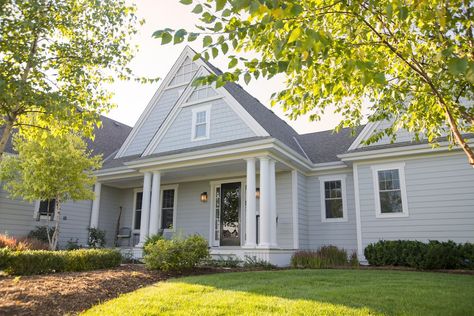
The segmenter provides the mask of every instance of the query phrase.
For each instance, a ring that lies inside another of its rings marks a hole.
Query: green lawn
[[[474,315],[474,276],[434,273],[366,270],[284,270],[282,271],[229,273],[175,279],[150,286],[122,296],[86,311],[85,315],[154,315],[158,314],[187,315],[255,315],[262,314],[281,315],[285,314],[306,315]]]

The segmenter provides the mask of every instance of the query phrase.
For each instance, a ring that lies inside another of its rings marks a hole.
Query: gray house
[[[161,232],[168,236],[175,234],[200,234],[207,239],[213,255],[253,256],[281,265],[287,265],[293,252],[299,249],[312,249],[331,244],[357,253],[363,261],[363,250],[368,244],[381,239],[452,240],[459,242],[474,241],[474,172],[461,151],[449,150],[447,142],[435,149],[425,142],[412,142],[412,135],[403,129],[399,131],[396,144],[385,138],[367,147],[362,141],[389,123],[383,122],[361,126],[353,137],[348,129],[337,134],[327,131],[300,135],[237,84],[231,83],[219,88],[208,86],[192,87],[193,78],[220,71],[202,59],[193,62],[194,52],[187,47],[171,69],[131,132],[115,154],[110,155],[99,172],[94,202],[77,203],[77,216],[82,218],[75,226],[83,232],[88,225],[106,230],[110,246],[119,234],[118,244],[140,256],[141,247],[148,236]],[[4,219],[3,200],[0,204],[0,222]]]

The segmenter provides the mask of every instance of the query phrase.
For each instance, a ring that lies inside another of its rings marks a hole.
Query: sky
[[[152,38],[153,31],[166,28],[178,29],[182,28],[190,30],[198,23],[198,15],[191,13],[192,6],[183,5],[177,0],[139,0],[134,2],[138,10],[137,15],[145,20],[145,24],[139,26],[139,32],[131,41],[139,46],[139,51],[130,65],[136,75],[151,78],[164,78],[187,43],[176,45],[169,44],[162,46],[159,40]],[[115,95],[113,100],[118,106],[106,115],[130,126],[134,125],[159,86],[160,82],[149,84],[121,81],[113,84],[110,88]],[[272,110],[280,117],[286,121],[299,133],[306,133],[331,129],[335,127],[339,121],[339,115],[328,113],[322,117],[322,121],[310,122],[307,117],[301,117],[295,121],[287,118],[281,109],[273,107]],[[247,85],[243,82],[239,82],[246,90],[266,106],[270,107],[271,95],[284,87],[284,76],[278,76],[269,80],[263,79],[253,80]],[[227,70],[227,62],[224,56],[210,61],[222,70]],[[203,47],[199,39],[187,45],[198,51]]]

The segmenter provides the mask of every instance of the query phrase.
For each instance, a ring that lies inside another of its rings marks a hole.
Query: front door
[[[241,234],[241,227],[240,223],[241,215],[241,182],[236,182],[232,183],[222,183],[220,189],[220,201],[215,201],[220,203],[220,246],[240,246]]]

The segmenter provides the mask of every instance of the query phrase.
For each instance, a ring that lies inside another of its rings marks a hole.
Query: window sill
[[[348,219],[346,218],[341,218],[329,219],[323,218],[321,222],[324,223],[335,223],[348,222]]]
[[[407,217],[410,215],[406,212],[402,212],[400,213],[376,213],[376,218],[400,218]]]
[[[207,140],[211,137],[200,137],[196,138],[193,138],[192,141],[198,141]]]

